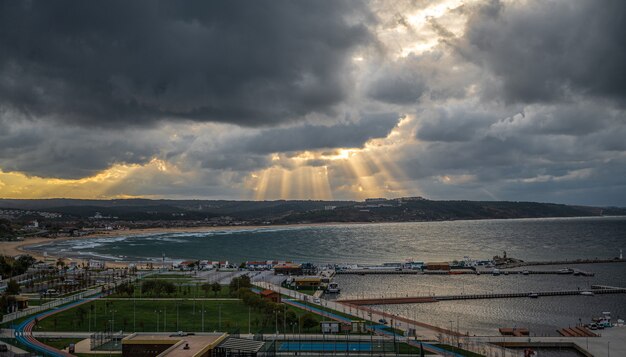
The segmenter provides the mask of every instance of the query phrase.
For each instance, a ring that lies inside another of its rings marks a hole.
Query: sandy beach
[[[316,223],[312,224],[275,225],[271,226],[213,226],[191,227],[159,228],[133,229],[112,231],[86,235],[79,237],[44,238],[42,237],[26,238],[22,241],[0,242],[0,254],[7,256],[16,256],[24,254],[28,254],[39,260],[44,260],[45,258],[41,252],[27,249],[28,246],[43,244],[54,242],[72,240],[83,240],[97,238],[114,238],[124,236],[147,234],[174,233],[185,233],[217,231],[231,230],[254,229],[284,227],[306,227],[330,225],[341,224],[345,223]],[[107,266],[114,267],[126,267],[129,262],[107,261]],[[75,259],[48,254],[46,258],[66,258],[70,261],[74,260],[78,260],[82,261],[82,259]]]

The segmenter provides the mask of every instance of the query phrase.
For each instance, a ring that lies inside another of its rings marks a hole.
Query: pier
[[[511,268],[528,266],[551,265],[560,265],[583,264],[592,264],[615,263],[626,263],[626,259],[620,258],[615,258],[613,259],[585,259],[565,260],[543,261],[520,261],[518,262],[499,265],[496,267],[501,268]]]
[[[483,269],[479,270],[467,269],[435,270],[429,270],[401,269],[397,270],[389,269],[348,269],[346,270],[338,270],[334,273],[337,275],[493,275],[494,271],[491,269]],[[594,276],[594,272],[589,272],[578,269],[572,269],[566,273],[561,270],[500,270],[498,275],[542,275],[546,274],[559,275],[590,276]]]
[[[410,297],[370,298],[356,299],[344,299],[337,301],[339,302],[354,305],[372,305],[395,304],[424,303],[429,303],[441,301],[460,300],[485,299],[516,298],[534,298],[550,296],[569,296],[580,295],[584,292],[596,294],[622,294],[626,293],[626,288],[599,286],[593,285],[591,289],[585,290],[570,290],[554,291],[532,292],[510,293],[463,294],[459,295],[420,296]]]
[[[422,272],[418,270],[404,269],[400,270],[386,269],[350,269],[346,270],[337,270],[336,273],[337,275],[341,274],[346,275],[352,274],[353,275],[362,275],[383,274],[410,274],[414,275],[422,273]]]

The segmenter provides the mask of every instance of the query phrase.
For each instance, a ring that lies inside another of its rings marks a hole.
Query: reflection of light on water
[[[615,257],[622,242],[620,238],[626,235],[626,218],[496,220],[369,224],[361,224],[299,227],[295,226],[210,231],[206,232],[146,234],[83,240],[54,241],[35,249],[46,250],[51,254],[63,250],[63,254],[91,251],[102,254],[109,253],[112,246],[118,246],[120,254],[136,257],[162,256],[163,251],[177,258],[228,260],[235,261],[281,259],[308,261],[320,263],[357,263],[372,264],[410,259],[435,261],[439,260],[450,261],[468,255],[474,259],[486,259],[505,250],[512,256],[527,260],[549,259],[556,256],[569,259],[588,257]],[[75,249],[80,246],[95,243],[101,245],[87,249]],[[589,232],[593,232],[594,239],[589,239]]]
[[[555,335],[555,329],[577,324],[579,318],[584,322],[604,311],[611,311],[614,316],[626,316],[626,306],[623,295],[610,295],[598,295],[592,298],[577,296],[505,299],[449,301],[433,303],[377,306],[376,308],[411,318],[417,315],[417,320],[442,326],[445,321],[460,319],[460,326],[474,333],[494,333],[500,327],[508,327],[513,323],[530,328],[532,333]],[[341,298],[372,297],[385,292],[386,296],[429,295],[428,287],[435,295],[470,294],[501,292],[515,292],[561,290],[575,290],[579,287],[584,288],[592,284],[626,286],[626,264],[620,263],[581,265],[577,268],[596,272],[596,276],[587,278],[583,277],[555,275],[514,275],[494,277],[489,275],[473,276],[398,275],[384,276],[369,275],[361,276],[350,276],[338,275],[335,280],[342,288]],[[550,267],[559,270],[559,265]]]

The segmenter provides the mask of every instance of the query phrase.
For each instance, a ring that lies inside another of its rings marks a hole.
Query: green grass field
[[[39,322],[36,331],[99,331],[110,330],[112,325],[113,331],[142,331],[147,332],[164,331],[179,331],[202,332],[202,312],[204,308],[204,331],[212,331],[217,330],[229,332],[234,332],[238,329],[243,333],[248,333],[248,307],[240,300],[195,302],[195,307],[193,301],[150,301],[137,299],[135,309],[133,300],[116,301],[98,300],[52,316]],[[250,317],[251,332],[271,333],[276,331],[274,317],[266,317],[259,312],[251,310]],[[299,316],[305,312],[289,306],[287,310],[292,310]],[[283,321],[278,321],[279,331],[283,331]],[[320,332],[318,326],[306,332]],[[316,316],[317,321],[321,321],[321,317]]]

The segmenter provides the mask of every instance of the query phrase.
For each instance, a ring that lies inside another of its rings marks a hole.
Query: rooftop
[[[168,333],[135,333],[122,340],[122,344],[168,344],[172,346],[160,354],[159,357],[191,356],[200,355],[211,349],[215,348],[219,344],[226,339],[227,333],[205,333],[190,335],[179,335]]]

